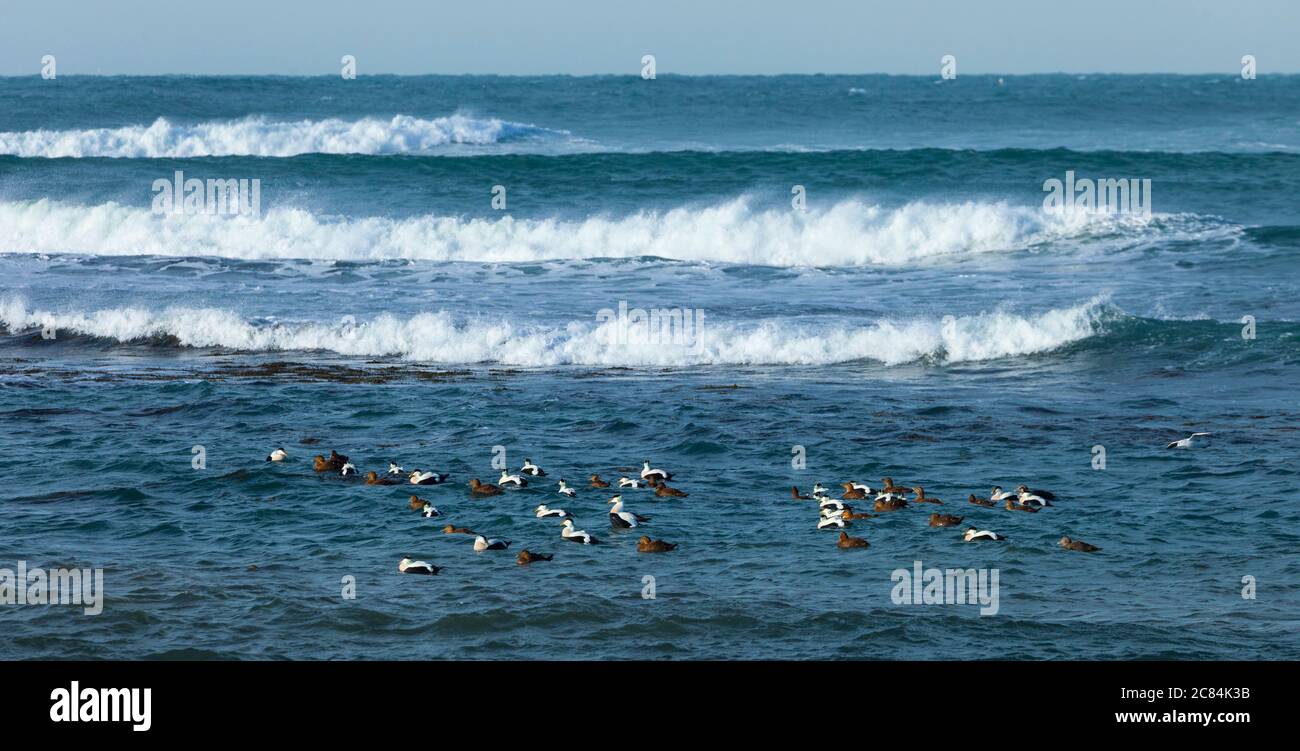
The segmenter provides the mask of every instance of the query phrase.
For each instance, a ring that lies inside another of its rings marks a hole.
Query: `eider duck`
[[[408,557],[404,557],[399,562],[398,569],[400,573],[409,574],[435,575],[442,569],[423,561],[413,560]]]
[[[849,520],[875,518],[875,514],[863,512],[855,512],[850,506],[845,506],[843,510],[839,513],[842,519]]]
[[[840,498],[847,500],[859,500],[867,498],[867,492],[860,488],[855,487],[853,483],[847,482],[840,484],[845,490]]]
[[[525,458],[524,462],[521,468],[520,472],[534,477],[541,477],[546,475],[545,471],[538,466],[532,463],[530,458]]]
[[[855,489],[861,490],[865,493],[870,494],[873,492],[869,485],[862,483],[852,481],[846,484]]]
[[[1033,495],[1026,491],[1021,491],[1017,496],[1016,501],[1019,505],[1026,506],[1032,506],[1036,508],[1040,508],[1053,505],[1049,501],[1044,498],[1037,495]]]
[[[633,528],[644,522],[649,521],[649,517],[645,517],[628,511],[623,511],[623,503],[621,495],[616,495],[607,502],[612,505],[609,514],[611,523],[614,527],[623,528]]]
[[[668,552],[673,550],[679,545],[661,540],[653,540],[647,536],[643,536],[638,539],[637,551],[644,553],[651,553]]]
[[[622,475],[618,480],[618,484],[620,488],[630,488],[634,489],[643,487],[643,483],[641,481],[632,479]]]
[[[997,502],[1001,502],[1016,495],[1015,493],[1003,491],[1000,486],[995,486],[991,489],[990,500]]]
[[[277,448],[266,457],[266,462],[284,462],[288,457],[287,452],[282,448]]]
[[[972,504],[984,507],[994,507],[995,505],[994,501],[990,499],[977,498],[974,494],[969,494],[968,498],[968,502]]]
[[[590,477],[590,487],[595,488],[606,488],[611,487],[609,483],[601,479],[598,474],[592,474]]]
[[[1005,510],[1022,511],[1036,513],[1040,510],[1038,507],[1019,504],[1009,498],[1005,502]]]
[[[404,469],[402,467],[391,461],[390,462],[387,474],[394,475],[400,475],[404,473]]]
[[[409,476],[409,483],[419,485],[434,485],[444,483],[450,475],[446,473],[439,473],[431,471],[427,472],[423,472],[418,469],[414,469]]]
[[[903,497],[908,493],[908,489],[902,486],[895,486],[891,477],[884,477],[882,480],[883,485],[880,491],[881,494]]]
[[[420,509],[422,511],[424,518],[433,518],[441,515],[440,513],[431,503],[425,502]]]
[[[1193,447],[1193,439],[1205,436],[1211,435],[1211,432],[1195,432],[1188,437],[1170,442],[1165,448],[1176,448],[1189,449]]]
[[[345,464],[349,463],[348,457],[339,454],[332,450],[328,459],[320,455],[316,455],[313,460],[313,465],[316,472],[336,471],[340,471]]]
[[[475,551],[481,552],[488,550],[503,550],[508,548],[511,542],[493,538],[488,538],[480,534],[476,536],[473,546]]]
[[[533,553],[526,549],[524,549],[517,555],[516,562],[519,566],[541,561],[549,561],[553,560],[553,555],[549,555]]]
[[[1022,483],[1016,489],[1016,493],[1020,495],[1026,494],[1038,497],[1046,501],[1055,500],[1055,495],[1045,490],[1031,489]]]
[[[844,520],[840,514],[836,516],[823,518],[818,523],[817,528],[822,529],[834,527],[842,529],[846,527],[851,526],[850,522]]]
[[[795,500],[810,500],[812,497],[805,495],[801,495],[797,487],[793,486],[791,488],[791,498]]]
[[[585,531],[575,529],[572,518],[566,518],[562,525],[562,537],[566,540],[583,544],[597,544],[598,540]]]
[[[643,468],[639,476],[643,479],[648,479],[653,476],[657,476],[660,480],[667,481],[673,478],[672,474],[663,470],[651,468],[649,460],[643,461]]]
[[[842,549],[867,548],[870,546],[868,541],[863,538],[849,536],[846,532],[841,531],[838,539],[837,546]]]
[[[445,534],[459,534],[476,535],[478,534],[469,528],[461,527],[456,527],[450,524],[443,527],[442,532]]]
[[[828,497],[828,490],[819,483],[815,483],[812,490],[813,499],[819,499],[824,497]]]
[[[823,510],[827,509],[842,510],[846,508],[846,504],[842,501],[829,498],[819,499],[819,507]]]
[[[358,473],[356,468],[350,461],[344,463],[340,470],[340,475],[344,477],[354,476]]]
[[[386,477],[380,478],[375,471],[369,471],[366,475],[365,485],[391,485],[398,484],[398,481]]]
[[[912,489],[915,495],[914,503],[929,503],[943,505],[942,501],[936,498],[926,496],[925,493],[924,488],[920,486],[917,486]]]
[[[661,481],[656,487],[655,495],[661,497],[673,497],[684,498],[688,496],[689,494],[685,492],[668,486]]]
[[[570,498],[576,497],[576,490],[567,486],[565,481],[562,477],[559,481],[558,486],[557,494]]]
[[[946,527],[957,526],[964,518],[959,516],[935,513],[932,513],[929,518],[929,527]]]
[[[895,511],[907,507],[908,503],[906,499],[895,497],[888,497],[884,498],[878,498],[874,501],[873,510],[879,513]]]
[[[1063,548],[1069,550],[1083,552],[1092,552],[1101,551],[1100,547],[1090,544],[1080,540],[1073,540],[1067,536],[1063,536],[1058,544]]]
[[[503,487],[510,486],[518,488],[527,487],[528,481],[517,475],[511,475],[506,470],[502,470],[500,478],[497,483]]]
[[[476,478],[469,480],[469,484],[472,494],[482,496],[489,496],[500,495],[503,491],[499,486],[488,483],[482,483]]]
[[[422,510],[427,501],[415,495],[411,495],[409,498],[409,508],[413,511],[418,511]]]
[[[555,517],[560,518],[567,518],[571,516],[566,510],[560,509],[551,509],[543,504],[535,507],[535,516],[538,518]]]
[[[964,541],[968,542],[977,541],[1003,541],[1007,539],[1003,536],[988,530],[979,530],[974,527],[966,529],[963,536]]]

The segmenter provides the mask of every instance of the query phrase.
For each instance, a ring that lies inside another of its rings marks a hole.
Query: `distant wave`
[[[271,209],[258,218],[203,215],[156,215],[147,210],[111,203],[88,207],[47,201],[0,203],[0,252],[78,253],[108,255],[213,256],[246,259],[303,258],[329,260],[418,260],[501,262],[654,256],[675,260],[777,266],[828,266],[903,265],[924,260],[1021,249],[1053,240],[1091,234],[1139,229],[1153,221],[1149,218],[1078,213],[1058,215],[1002,203],[913,203],[897,208],[884,208],[849,199],[819,211],[757,210],[742,198],[713,206],[571,220],[424,216],[402,219],[325,217],[301,209]]]
[[[569,138],[568,132],[496,119],[478,119],[458,114],[428,120],[400,114],[390,119],[366,118],[355,120],[328,119],[281,122],[258,117],[177,125],[162,117],[148,125],[76,130],[42,130],[0,133],[0,154],[24,157],[48,157],[181,158],[219,156],[287,157],[302,154],[392,154],[425,152],[453,144],[485,145],[524,141]]]
[[[523,324],[508,320],[456,319],[445,310],[402,318],[384,314],[367,321],[280,323],[251,322],[230,311],[216,308],[171,308],[158,311],[135,307],[66,312],[30,310],[21,299],[0,299],[0,324],[11,333],[49,326],[66,332],[124,343],[147,342],[251,352],[296,351],[328,351],[351,357],[396,357],[412,361],[450,364],[495,363],[524,367],[583,366],[610,367],[679,367],[701,365],[815,365],[871,360],[890,365],[923,360],[952,363],[981,361],[1048,352],[1096,334],[1106,305],[1101,299],[1032,315],[1016,315],[997,311],[948,319],[879,320],[865,325],[836,324],[818,327],[781,319],[745,322],[704,320],[698,340],[692,335],[675,342],[618,327],[617,321],[572,321],[562,325]]]

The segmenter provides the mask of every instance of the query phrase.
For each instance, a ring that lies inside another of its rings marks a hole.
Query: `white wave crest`
[[[0,252],[75,253],[106,255],[214,256],[243,259],[408,260],[503,262],[655,256],[674,260],[776,266],[838,266],[903,265],[923,260],[1021,249],[1050,240],[1111,229],[1122,223],[1143,222],[1141,217],[1082,213],[1049,214],[1036,207],[1016,207],[1004,203],[912,204],[890,209],[847,199],[820,211],[754,210],[744,197],[714,206],[575,220],[421,216],[409,218],[330,218],[300,209],[271,208],[259,216],[163,215],[114,203],[86,207],[47,201],[0,203]]]
[[[177,124],[160,117],[151,124],[80,130],[42,130],[0,133],[0,154],[29,157],[183,158],[217,156],[285,157],[311,153],[338,154],[386,154],[427,152],[450,144],[486,145],[514,141],[568,136],[566,132],[496,119],[477,119],[458,114],[428,120],[400,114],[390,119],[368,118],[351,121],[333,119],[278,122],[255,116],[238,120]]]
[[[447,364],[495,363],[524,367],[584,366],[603,367],[682,367],[704,365],[817,365],[870,360],[890,365],[923,360],[951,363],[981,361],[1049,352],[1096,334],[1102,299],[1033,315],[993,312],[936,320],[878,321],[863,325],[838,324],[816,327],[779,319],[752,322],[724,322],[706,318],[678,330],[680,337],[666,331],[624,326],[616,320],[572,321],[556,327],[502,320],[456,319],[446,310],[401,318],[384,313],[368,321],[252,323],[228,310],[213,308],[171,308],[158,311],[129,307],[73,312],[29,310],[22,299],[0,299],[0,322],[12,332],[48,327],[123,342],[173,336],[182,346],[260,352],[324,350],[352,357],[395,357],[416,362]]]

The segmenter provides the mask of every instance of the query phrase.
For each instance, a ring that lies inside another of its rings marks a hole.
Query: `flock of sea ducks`
[[[526,457],[520,471],[514,474],[503,469],[497,483],[485,483],[474,477],[468,483],[471,496],[480,498],[501,495],[508,489],[528,487],[530,480],[546,477],[546,472]],[[409,472],[392,461],[385,476],[371,470],[364,475],[365,485],[391,485],[408,484],[420,486],[445,484],[449,478],[449,474],[415,469]],[[690,494],[665,484],[674,477],[672,473],[652,467],[647,459],[637,479],[623,476],[616,481],[619,489],[652,489],[658,497],[685,498]],[[587,531],[576,527],[573,514],[562,508],[552,508],[542,503],[533,510],[538,519],[560,519],[560,538],[566,541],[586,545],[598,544],[599,540]],[[651,519],[625,509],[621,492],[610,497],[608,514],[611,526],[616,529],[637,528]],[[329,456],[315,455],[312,467],[319,473],[331,473],[347,478],[361,476],[347,456],[331,451]],[[462,534],[474,537],[473,549],[478,552],[507,550],[513,542],[484,535],[467,528],[448,524],[441,530],[447,534]],[[404,555],[398,563],[398,572],[406,574],[436,575],[442,568]],[[638,540],[637,551],[644,553],[662,553],[674,550],[678,545],[642,535]],[[408,508],[430,518],[444,516],[431,502],[411,494]],[[553,555],[536,553],[524,548],[517,555],[516,562],[521,565],[553,560]],[[578,492],[560,477],[556,492],[561,498],[574,499]],[[284,462],[290,458],[284,448],[277,448],[267,456],[266,462]],[[589,488],[610,489],[613,484],[592,473],[589,478]]]
[[[793,501],[817,501],[819,508],[818,529],[839,529],[838,547],[842,549],[866,549],[871,543],[844,531],[855,520],[872,518],[916,504],[944,505],[942,500],[928,495],[922,486],[897,486],[891,477],[884,477],[879,490],[855,481],[839,483],[843,491],[837,500],[819,483],[814,484],[811,495],[803,495],[796,486],[790,489]],[[651,519],[625,509],[621,491],[629,489],[653,489],[658,497],[686,498],[689,494],[666,484],[673,479],[672,473],[654,467],[645,460],[638,479],[622,475],[616,482],[619,491],[608,500],[610,525],[616,529],[635,529]],[[1020,484],[1013,492],[994,485],[987,498],[969,494],[966,501],[978,507],[1001,507],[1009,511],[1035,513],[1053,505],[1054,493]],[[472,497],[501,496],[507,488],[523,488],[547,474],[527,457],[517,474],[502,470],[497,483],[483,483],[476,477],[468,482]],[[408,472],[392,461],[385,475],[367,471],[364,481],[366,485],[438,485],[448,482],[449,474],[417,469]],[[599,540],[587,531],[577,528],[572,512],[542,504],[533,509],[537,519],[561,519],[560,538],[566,541],[585,545],[598,544]],[[360,473],[347,457],[331,450],[329,457],[317,454],[312,462],[317,473],[335,473],[343,477],[356,477]],[[489,537],[467,528],[446,524],[443,533],[474,536],[474,551],[499,551],[508,549],[512,541]],[[397,564],[399,573],[435,575],[443,568],[405,555]],[[1003,534],[969,525],[963,532],[964,542],[996,542],[1008,540]],[[643,553],[672,552],[678,545],[641,535],[636,549]],[[430,519],[443,514],[428,501],[411,494],[408,507]],[[929,515],[929,527],[958,527],[966,517],[935,512]],[[1057,544],[1065,550],[1092,553],[1102,548],[1064,535]],[[554,555],[535,553],[523,548],[515,559],[519,565],[552,560]],[[1168,443],[1167,448],[1191,449],[1194,440],[1211,434],[1199,431],[1186,438]],[[559,478],[555,494],[566,499],[574,499],[578,491]],[[614,485],[595,474],[589,476],[589,488],[606,491]],[[266,462],[284,462],[290,457],[282,447],[269,453]],[[871,502],[872,512],[858,511],[846,501]]]

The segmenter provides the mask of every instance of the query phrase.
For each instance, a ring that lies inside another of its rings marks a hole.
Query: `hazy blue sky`
[[[43,54],[56,54],[60,74],[220,73],[337,74],[341,55],[356,55],[360,73],[638,73],[642,54],[656,54],[659,73],[937,73],[941,55],[956,54],[959,73],[1097,72],[1239,72],[1242,54],[1255,54],[1259,72],[1300,72],[1300,3],[1295,0],[1075,0],[895,0],[637,0],[230,0],[146,2],[138,0],[0,0],[0,75],[36,74]]]

